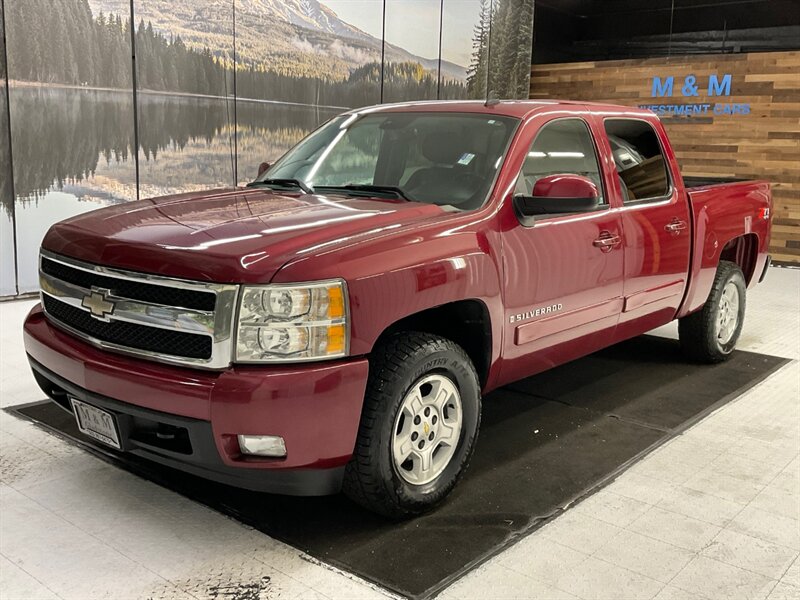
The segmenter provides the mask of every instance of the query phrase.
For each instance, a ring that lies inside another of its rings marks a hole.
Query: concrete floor
[[[606,488],[472,572],[443,592],[440,598],[638,598],[679,599],[800,598],[800,308],[800,270],[771,269],[766,282],[749,293],[747,318],[740,348],[794,359],[777,373],[641,461]],[[250,598],[368,598],[391,596],[357,578],[335,570],[207,508],[111,466],[25,422],[0,411],[0,598]],[[26,365],[19,327],[32,301],[0,302],[0,400],[2,407],[42,399]],[[659,329],[659,335],[676,336],[675,324]]]

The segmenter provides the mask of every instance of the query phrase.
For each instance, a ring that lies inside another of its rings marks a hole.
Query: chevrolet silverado
[[[325,123],[244,187],[147,199],[94,211],[53,225],[43,241],[40,257],[41,301],[25,320],[25,346],[36,379],[48,397],[75,416],[80,431],[105,445],[230,485],[282,494],[319,495],[340,492],[377,513],[397,518],[422,513],[444,498],[463,474],[478,436],[482,394],[678,319],[680,343],[689,358],[708,362],[723,361],[734,349],[743,324],[746,288],[762,279],[769,263],[771,194],[767,182],[684,178],[660,119],[650,111],[606,105],[546,101],[405,103],[352,110]]]

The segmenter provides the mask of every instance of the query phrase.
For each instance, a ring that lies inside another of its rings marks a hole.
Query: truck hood
[[[173,277],[222,283],[267,283],[282,266],[291,260],[356,242],[363,236],[374,236],[407,228],[424,221],[449,216],[441,207],[399,200],[352,198],[337,196],[287,194],[262,189],[228,189],[155,198],[117,205],[81,215],[54,225],[44,238],[43,249],[99,265]]]

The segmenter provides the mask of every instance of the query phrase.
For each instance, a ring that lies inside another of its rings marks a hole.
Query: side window
[[[605,200],[602,195],[602,183],[598,161],[591,133],[587,125],[582,119],[559,119],[546,124],[538,133],[529,150],[516,185],[515,194],[520,195],[531,196],[536,182],[543,177],[561,174],[576,174],[586,177],[594,182],[601,194],[600,203],[605,205]]]
[[[610,119],[605,121],[605,128],[612,151],[618,174],[620,179],[624,202],[651,199],[659,199],[669,195],[670,185],[665,162],[657,136],[652,126],[644,121],[625,119]]]

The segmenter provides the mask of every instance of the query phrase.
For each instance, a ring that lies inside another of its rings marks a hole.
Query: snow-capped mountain
[[[237,11],[241,14],[247,14],[269,20],[278,19],[306,29],[320,31],[343,37],[360,39],[369,38],[369,35],[341,20],[335,12],[317,0],[237,0]]]
[[[344,79],[354,67],[381,60],[381,40],[344,21],[330,8],[317,0],[236,0],[237,56],[240,62],[258,65],[283,73],[300,76],[318,76]],[[215,54],[231,57],[232,5],[231,0],[135,0],[135,22],[150,21],[155,29],[169,35],[180,36],[188,46],[209,47]],[[414,61],[431,70],[438,67],[437,57],[420,57],[398,46],[386,44],[386,58],[393,62]],[[93,13],[112,13],[126,16],[129,12],[129,0],[89,0]],[[442,61],[442,69],[446,77],[460,79],[465,78],[465,66]]]

